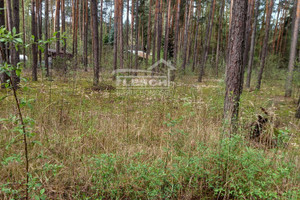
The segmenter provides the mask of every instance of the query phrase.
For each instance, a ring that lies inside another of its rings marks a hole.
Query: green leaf
[[[6,96],[2,96],[0,99],[0,101],[2,101],[8,97],[8,95],[4,95]]]

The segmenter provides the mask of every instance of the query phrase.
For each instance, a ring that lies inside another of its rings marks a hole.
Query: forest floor
[[[261,91],[244,90],[241,100],[239,134],[229,139],[222,130],[222,120],[225,85],[223,79],[206,79],[201,83],[197,83],[197,77],[188,75],[179,78],[169,90],[161,91],[96,91],[92,89],[91,72],[81,72],[71,73],[67,77],[59,76],[52,81],[40,78],[38,82],[23,82],[18,92],[22,107],[22,111],[28,125],[30,172],[30,194],[32,198],[49,199],[199,199],[224,198],[295,199],[300,198],[300,165],[299,161],[300,121],[294,118],[297,98],[284,98],[284,80],[264,80]],[[0,167],[0,199],[19,198],[24,194],[25,167],[22,136],[16,127],[20,122],[16,119],[17,111],[11,90],[0,90],[0,97],[5,96],[0,102]],[[251,123],[256,121],[258,114],[267,117],[269,121],[262,133],[278,143],[276,147],[268,145],[265,141],[255,142],[249,139]],[[106,84],[114,84],[107,74],[104,79]],[[270,116],[265,116],[260,107],[265,108]]]

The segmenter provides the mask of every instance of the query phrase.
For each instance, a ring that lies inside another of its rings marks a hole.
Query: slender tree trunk
[[[273,44],[272,51],[274,55],[275,51],[276,38],[278,27],[279,18],[281,10],[281,7],[279,3],[278,8],[278,10],[277,15],[275,28],[273,38],[273,42],[272,42]]]
[[[252,10],[254,2],[254,0],[249,0],[248,3],[247,19],[246,24],[245,41],[245,49],[243,57],[243,62],[244,66],[243,68],[244,70],[242,78],[242,83],[244,83],[244,73],[247,67],[249,55],[250,45],[251,28],[252,14]]]
[[[22,14],[23,30],[23,55],[26,55],[26,47],[25,49],[26,43],[26,37],[25,22],[25,13],[24,0],[22,0]],[[24,64],[24,68],[26,68],[26,62],[27,62],[25,58],[23,62]]]
[[[219,22],[219,26],[217,39],[217,43],[216,58],[216,77],[218,77],[218,71],[220,70],[218,70],[220,49],[220,42],[222,35],[223,20],[223,16],[225,5],[225,0],[222,0],[222,4],[220,9]]]
[[[20,31],[19,24],[20,20],[19,11],[19,0],[13,0],[12,3],[13,12],[12,13],[13,17],[12,22],[12,28],[13,26],[16,30],[16,34],[18,34]],[[19,62],[19,51],[12,45],[11,51],[12,55],[12,64],[16,67]],[[20,78],[17,76],[15,71],[12,71],[11,74],[12,79],[13,83],[12,83],[15,88],[17,88],[17,86],[20,82]]]
[[[135,53],[136,51],[135,58],[135,69],[138,69],[138,48],[139,44],[138,37],[139,37],[138,32],[139,28],[138,24],[139,20],[138,15],[138,2],[140,1],[136,0],[136,11],[135,16],[136,22],[135,27],[136,31],[135,46]]]
[[[71,0],[72,2],[72,27],[73,37],[72,50],[72,54],[75,55],[75,28],[76,12],[75,8],[76,2],[76,0]]]
[[[99,56],[100,71],[102,68],[102,61],[103,45],[103,0],[101,0],[101,4],[100,7],[101,5],[100,10],[101,8],[100,13],[100,47],[99,49],[100,53],[99,51],[100,57]]]
[[[152,43],[153,41],[152,56],[152,63],[153,65],[156,61],[156,46],[157,36],[158,20],[159,5],[159,1],[161,0],[156,0],[155,9],[155,13],[154,26],[153,35],[153,39]]]
[[[119,42],[120,50],[119,54],[120,60],[119,58],[120,62],[120,67],[122,70],[123,66],[123,0],[119,0],[118,13],[119,30],[118,32],[119,34]]]
[[[33,81],[37,81],[38,80],[37,75],[37,42],[37,37],[36,24],[36,20],[35,11],[36,7],[35,0],[31,0],[31,18],[32,16],[31,23],[31,33],[34,37],[34,43],[32,45],[32,77]]]
[[[114,70],[117,70],[117,66],[118,50],[118,17],[117,19],[118,13],[118,0],[115,0],[114,13],[114,60],[113,62]]]
[[[75,15],[76,16],[75,19],[75,34],[74,32],[75,38],[74,45],[75,51],[74,49],[75,53],[76,65],[77,65],[78,48],[78,31],[79,19],[78,21],[79,15],[79,0],[76,0],[76,4]],[[92,5],[92,2],[91,3]],[[98,24],[98,21],[97,22]],[[97,44],[98,46],[98,43]]]
[[[200,71],[198,79],[198,82],[202,82],[202,80],[204,73],[205,66],[207,58],[209,48],[211,37],[212,28],[213,24],[214,11],[215,7],[215,0],[212,0],[211,5],[209,16],[207,24],[206,35],[208,36],[205,41],[204,48],[202,53],[202,57],[200,67]]]
[[[254,16],[254,21],[252,25],[252,30],[251,41],[250,50],[249,61],[248,65],[247,76],[246,87],[249,88],[250,88],[251,82],[251,78],[253,62],[255,47],[255,41],[257,25],[258,18],[259,12],[259,7],[260,3],[259,0],[256,0],[256,6]]]
[[[83,36],[84,42],[83,40],[84,45],[83,50],[84,54],[83,58],[84,56],[84,67],[85,71],[88,71],[87,66],[88,68],[88,58],[87,54],[88,50],[88,17],[89,19],[88,10],[88,2],[89,1],[85,0],[84,5],[84,31]],[[101,40],[100,41],[101,43]]]
[[[61,12],[62,18],[61,16],[62,28],[62,32],[63,34],[66,30],[65,23],[65,0],[61,0]],[[64,44],[62,48],[63,52],[66,53],[66,46],[67,48],[66,44],[67,46],[66,41],[66,39],[62,39],[64,40]]]
[[[49,0],[45,0],[45,40],[48,40],[48,34],[49,18]],[[46,72],[46,77],[49,77],[50,75],[49,65],[48,58],[48,52],[49,46],[47,42],[45,45],[44,57]]]
[[[226,78],[226,89],[224,105],[224,117],[226,125],[226,130],[231,134],[236,132],[237,128],[238,116],[239,110],[240,96],[242,92],[242,88],[243,64],[243,53],[245,45],[245,33],[246,23],[247,5],[247,1],[243,0],[235,0],[232,10],[232,16],[230,36],[229,37],[231,41],[229,43],[229,57],[228,64],[226,69],[227,73]]]
[[[130,61],[130,65],[132,69],[133,66],[133,46],[134,34],[133,30],[134,32],[134,6],[135,8],[134,4],[134,0],[132,0],[131,13],[131,46],[130,50],[131,48]],[[139,0],[135,0],[137,1]]]
[[[270,2],[267,15],[266,21],[265,32],[264,42],[262,52],[261,62],[260,69],[258,76],[257,84],[256,89],[259,90],[261,86],[262,76],[263,76],[263,72],[265,65],[265,61],[267,56],[268,46],[269,33],[271,17],[272,15],[272,11],[274,3],[274,0],[270,0]]]
[[[164,60],[167,60],[168,58],[168,51],[169,35],[169,28],[170,24],[169,26],[171,11],[171,0],[167,0],[167,11],[166,15],[165,30],[165,34],[164,49]]]
[[[42,40],[42,36],[43,38],[42,33],[42,0],[40,0],[39,4],[38,17],[39,23],[38,21],[39,29],[39,39]],[[41,67],[42,57],[42,52],[43,51],[39,50],[39,63]]]
[[[184,72],[185,72],[186,67],[187,53],[188,37],[189,21],[189,13],[187,12],[192,12],[191,7],[190,5],[190,10],[189,7],[189,2],[192,6],[192,2],[187,0],[186,3],[186,7],[185,11],[186,15],[185,23],[184,34],[183,45],[182,58],[183,62],[181,67]]]
[[[98,30],[98,22],[97,9],[98,1],[96,0],[91,0],[91,7],[92,23],[93,45],[93,51],[94,69],[94,76],[93,85],[95,86],[99,84],[99,49]]]
[[[148,61],[151,48],[151,21],[152,15],[151,17],[152,9],[152,0],[150,0],[149,5],[148,23],[147,38],[147,43],[146,58],[146,64],[148,64]]]
[[[55,32],[57,33],[56,36],[56,52],[59,56],[60,50],[60,0],[56,0],[56,5],[55,20]]]
[[[197,63],[197,59],[198,51],[199,48],[197,48],[198,44],[198,40],[199,24],[200,23],[199,20],[201,12],[201,0],[199,2],[198,8],[197,6],[196,22],[196,30],[195,35],[194,50],[193,60],[192,69],[193,73],[195,71],[195,67]]]
[[[180,8],[181,0],[177,0],[176,18],[175,21],[175,30],[174,35],[175,33],[174,44],[174,65],[176,68],[177,62],[178,47],[179,31],[179,26],[180,12]],[[174,79],[172,76],[172,80],[174,80],[175,76]]]
[[[159,8],[158,9],[158,13],[157,30],[157,60],[158,62],[161,58],[161,46],[162,30],[162,2],[161,0],[158,4]],[[158,70],[159,70],[159,68],[155,68]]]
[[[300,12],[300,0],[296,0],[295,5],[294,5],[296,8],[296,15],[293,26],[292,40],[291,43],[290,54],[288,67],[288,71],[285,88],[285,97],[291,97],[292,93],[292,85],[293,75],[295,60],[297,49],[298,36],[299,30]]]

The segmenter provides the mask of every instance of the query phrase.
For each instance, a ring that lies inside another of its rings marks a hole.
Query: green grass
[[[197,83],[197,77],[189,75],[180,77],[169,91],[134,91],[130,92],[110,91],[92,91],[91,72],[84,72],[80,70],[65,77],[55,76],[55,81],[22,82],[22,87],[18,92],[19,97],[31,105],[21,107],[25,117],[29,117],[34,120],[29,141],[30,175],[30,194],[32,198],[49,199],[216,199],[300,199],[299,135],[300,124],[294,117],[296,98],[284,98],[284,80],[264,81],[261,91],[244,91],[241,99],[240,120],[240,134],[231,138],[223,137],[222,122],[224,91],[224,81],[220,79],[205,79],[203,83]],[[24,178],[23,145],[20,134],[13,129],[19,122],[14,118],[17,114],[13,99],[12,92],[8,90],[0,90],[0,96],[9,95],[1,102],[0,118],[9,118],[0,122],[0,195],[1,199],[21,198],[24,194]],[[285,145],[274,148],[248,140],[249,126],[261,112],[260,107],[264,107],[271,114],[271,122],[265,134],[271,133],[275,129],[289,135]],[[114,84],[109,78],[110,74],[105,74],[105,83]],[[28,86],[27,91],[23,86]]]

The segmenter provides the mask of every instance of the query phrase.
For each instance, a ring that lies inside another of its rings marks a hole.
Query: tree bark
[[[225,125],[225,130],[231,134],[236,132],[237,128],[238,116],[239,108],[240,96],[242,92],[242,86],[243,64],[243,55],[245,44],[245,35],[246,21],[247,5],[247,1],[243,0],[235,0],[232,10],[231,28],[229,38],[230,39],[229,46],[229,51],[228,64],[226,69],[227,73],[226,78],[226,89],[224,105],[224,116],[226,127]]]
[[[244,74],[245,70],[247,67],[248,62],[249,58],[250,43],[251,29],[252,13],[253,3],[254,5],[254,0],[249,0],[248,3],[248,7],[246,23],[245,41],[245,49],[243,57],[243,62],[244,66],[243,68],[244,70],[242,78],[242,83],[244,83]]]
[[[197,49],[198,45],[198,39],[199,25],[200,21],[199,23],[199,19],[201,12],[201,0],[199,2],[198,8],[197,6],[196,22],[196,30],[195,35],[194,50],[193,60],[192,69],[193,73],[195,71],[195,67],[197,62],[198,48]]]
[[[175,21],[175,30],[174,35],[175,33],[174,44],[174,57],[173,60],[175,68],[177,64],[178,45],[179,33],[179,26],[180,12],[180,8],[181,0],[177,0],[176,18]],[[172,79],[173,80],[174,80],[173,76]]]
[[[26,43],[26,37],[25,22],[25,11],[24,0],[22,0],[22,14],[23,30],[23,55],[26,55],[26,47],[25,49]],[[27,62],[24,58],[23,64],[24,62],[24,68],[26,68],[26,62]]]
[[[288,68],[288,72],[286,81],[285,96],[286,97],[291,97],[292,93],[292,85],[293,75],[295,60],[297,49],[298,36],[299,30],[300,12],[300,0],[296,1],[294,6],[296,7],[296,15],[293,26],[292,41],[291,40],[290,54]]]
[[[181,67],[184,72],[185,72],[186,67],[187,53],[188,37],[189,21],[189,13],[187,13],[192,11],[191,8],[192,2],[187,0],[186,3],[186,10],[185,8],[186,16],[185,22],[184,35],[183,43],[182,60],[183,62]],[[189,6],[189,2],[190,4],[190,9]]]
[[[164,49],[164,59],[167,60],[168,58],[168,50],[169,36],[169,32],[170,28],[169,30],[170,23],[169,25],[170,20],[171,10],[171,0],[167,0],[167,9],[165,26],[165,34]]]
[[[123,66],[123,0],[119,0],[118,5],[119,3],[118,8],[119,8],[118,11],[118,20],[119,24],[118,22],[119,28],[118,32],[119,34],[119,42],[120,50],[119,54],[120,60],[119,58],[120,62],[120,67],[122,70]]]
[[[139,27],[138,22],[139,22],[138,13],[138,8],[139,10],[138,5],[139,1],[137,0],[136,1],[136,9],[135,18],[136,22],[135,27],[136,31],[135,46],[135,53],[136,51],[135,58],[135,69],[138,69],[138,47],[139,43],[138,38],[139,37],[138,32]]]
[[[100,7],[101,5],[100,10],[101,8],[100,13],[100,45],[99,52],[100,56],[99,59],[100,71],[102,68],[102,61],[103,45],[103,0],[101,0],[101,4]]]
[[[222,24],[224,10],[225,6],[225,0],[222,0],[222,4],[220,9],[219,22],[219,26],[217,39],[217,43],[216,58],[216,77],[218,77],[218,72],[219,70],[218,71],[219,66],[218,68],[219,63],[220,41],[222,36],[222,32],[223,22]]]
[[[56,40],[57,40],[56,43],[56,52],[59,56],[60,50],[60,0],[56,0],[56,4],[55,19],[55,24]]]
[[[248,67],[247,73],[246,88],[250,88],[251,82],[251,78],[253,62],[254,57],[255,45],[255,40],[257,27],[257,23],[259,11],[259,7],[260,3],[259,0],[256,0],[256,6],[254,16],[254,21],[252,25],[252,31],[251,40],[250,51]]]
[[[157,60],[158,62],[161,58],[161,46],[162,30],[162,1],[158,2],[158,13],[157,30]],[[157,70],[159,70],[158,67]]]
[[[272,15],[272,11],[274,3],[274,0],[270,0],[270,3],[268,7],[268,11],[266,20],[265,33],[264,40],[261,57],[261,63],[259,72],[258,77],[256,89],[259,90],[261,86],[261,83],[266,60],[268,49],[269,31],[270,27],[270,23]]]
[[[32,77],[33,81],[37,81],[38,80],[37,75],[37,42],[37,38],[36,21],[35,11],[36,7],[35,0],[31,0],[31,15],[32,19],[31,20],[31,33],[34,37],[34,43],[32,45]]]
[[[94,69],[94,74],[93,85],[95,86],[99,84],[99,48],[98,31],[98,22],[97,11],[97,7],[98,3],[97,0],[91,0],[91,9],[92,21],[93,45],[93,51]]]
[[[49,18],[49,0],[45,0],[45,40],[48,40],[48,34]],[[46,77],[49,77],[50,75],[49,65],[48,58],[48,50],[49,46],[48,43],[45,44],[44,59],[46,71]]]
[[[148,64],[148,61],[151,48],[151,21],[152,15],[151,17],[152,9],[152,0],[150,0],[149,5],[148,23],[147,38],[147,43],[146,58],[146,64]]]
[[[84,63],[84,67],[85,71],[88,71],[87,66],[88,68],[88,58],[87,54],[88,50],[88,17],[89,19],[88,10],[88,2],[89,1],[85,0],[84,5],[84,23],[83,44],[84,42],[83,46],[84,56],[83,55],[84,59],[83,57],[84,62],[82,63]]]
[[[61,0],[61,16],[62,28],[62,32],[63,34],[66,30],[65,23],[65,0]],[[66,53],[67,43],[66,44],[66,39],[62,39],[64,40],[64,44],[62,48],[63,52]]]
[[[153,35],[153,39],[152,43],[153,41],[152,56],[152,64],[154,64],[156,60],[156,49],[157,33],[157,29],[158,25],[157,27],[158,21],[158,13],[159,5],[158,5],[160,0],[156,0],[155,9],[155,13],[154,26]]]
[[[118,50],[118,38],[117,40],[118,36],[118,17],[117,19],[118,13],[118,0],[115,0],[114,15],[115,16],[114,19],[114,59],[113,63],[114,67],[114,70],[117,70],[117,66]]]
[[[212,0],[211,5],[208,21],[206,31],[206,36],[207,36],[205,41],[204,48],[202,53],[202,57],[200,67],[200,74],[199,72],[198,82],[202,82],[202,78],[203,78],[205,66],[207,58],[209,48],[211,37],[213,22],[214,13],[215,5],[215,0]]]

